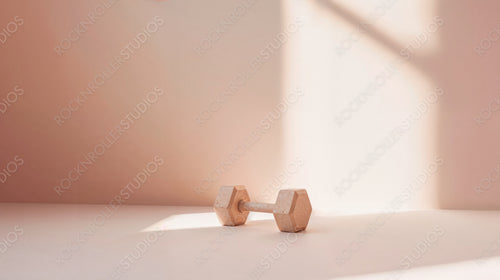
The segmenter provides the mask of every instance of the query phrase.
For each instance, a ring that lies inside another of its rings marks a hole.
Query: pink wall
[[[280,3],[259,3],[255,1],[237,5],[229,1],[216,1],[201,8],[197,1],[118,1],[112,5],[107,2],[95,1],[75,3],[54,0],[43,3],[20,1],[11,3],[1,10],[1,28],[17,17],[23,21],[0,48],[1,72],[0,97],[5,98],[10,90],[16,92],[11,98],[14,102],[1,115],[0,168],[10,168],[13,174],[0,184],[1,201],[103,203],[122,193],[129,203],[162,204],[210,204],[221,183],[244,183],[257,186],[273,175],[280,162],[281,129],[278,123],[247,153],[220,168],[222,164],[238,146],[243,145],[252,131],[281,100],[280,54],[271,55],[261,70],[242,85],[237,75],[257,65],[250,64],[280,31]],[[196,119],[232,84],[239,86],[203,125]],[[203,40],[219,23],[222,18],[229,18],[233,23],[217,42],[212,36],[209,44]],[[138,175],[148,179],[138,190],[122,190],[152,161],[149,168],[155,174]],[[87,28],[70,33],[80,21],[87,21]],[[93,94],[79,94],[90,90],[95,89]],[[203,43],[203,53],[196,48]],[[18,159],[17,166],[8,163]],[[76,40],[70,43],[66,38]]]
[[[294,180],[312,186],[315,206],[340,212],[350,208],[396,210],[412,208],[451,208],[500,209],[500,167],[499,163],[500,155],[494,145],[500,140],[499,126],[498,73],[500,69],[499,24],[497,13],[500,3],[492,0],[478,3],[467,1],[374,1],[368,5],[363,1],[341,1],[317,0],[286,4],[286,17],[304,16],[309,19],[296,41],[287,51],[284,60],[287,64],[284,77],[287,83],[299,83],[315,96],[301,103],[300,113],[294,114],[286,131],[286,140],[294,143],[285,153],[300,153],[307,164],[306,170]]]
[[[59,0],[41,2],[15,1],[0,9],[0,180],[0,202],[105,203],[120,197],[125,203],[150,204],[212,204],[219,185],[246,184],[251,188],[251,196],[271,201],[281,187],[306,187],[317,210],[338,211],[348,208],[383,209],[438,158],[439,166],[408,200],[403,208],[500,208],[500,181],[497,170],[500,153],[494,147],[500,139],[497,97],[499,64],[497,1],[422,1],[410,3],[390,0],[367,4],[350,1],[210,1],[93,1],[73,3]],[[445,93],[412,128],[361,174],[352,173],[395,126],[418,107],[434,88],[441,88]],[[342,126],[337,125],[338,117],[362,89],[401,54],[402,65],[380,88],[365,96]],[[444,23],[430,33],[425,33],[437,16]],[[416,45],[410,59],[404,51],[411,44]],[[346,178],[357,177],[346,189]],[[346,191],[341,196],[338,191],[340,184]],[[341,55],[338,46],[347,47]],[[368,21],[367,30],[359,26]],[[420,46],[423,34],[428,37]]]

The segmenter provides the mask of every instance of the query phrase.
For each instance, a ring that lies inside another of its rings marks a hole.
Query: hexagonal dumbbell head
[[[305,189],[287,189],[283,190],[280,190],[275,204],[273,213],[277,224],[280,230],[286,232],[296,232],[306,229],[312,210],[312,208],[307,193]]]
[[[246,222],[249,212],[247,211],[239,211],[239,203],[241,200],[246,201],[250,200],[249,196],[244,186],[223,186],[220,190],[217,196],[214,204],[214,208],[217,215],[222,225],[226,225],[235,226],[243,224]]]

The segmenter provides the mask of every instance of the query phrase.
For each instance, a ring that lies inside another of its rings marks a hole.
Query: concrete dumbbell
[[[214,204],[215,211],[221,223],[226,226],[235,226],[244,224],[248,218],[249,211],[273,213],[277,224],[280,231],[289,232],[297,232],[306,229],[312,210],[312,208],[307,193],[305,189],[290,189],[280,190],[275,204],[251,202],[245,186],[225,186],[220,189]]]

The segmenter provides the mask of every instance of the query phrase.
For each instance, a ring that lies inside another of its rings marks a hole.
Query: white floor
[[[500,212],[460,211],[427,211],[327,217],[313,216],[307,232],[296,234],[279,233],[270,214],[252,215],[252,220],[242,227],[220,227],[212,209],[205,207],[139,206],[125,206],[112,210],[103,205],[5,204],[0,204],[0,279],[232,279],[463,279],[500,279]]]

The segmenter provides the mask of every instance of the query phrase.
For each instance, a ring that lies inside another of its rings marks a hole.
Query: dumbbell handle
[[[241,200],[238,207],[239,207],[240,211],[249,211],[260,212],[273,213],[274,208],[275,204],[265,203],[250,202]]]

